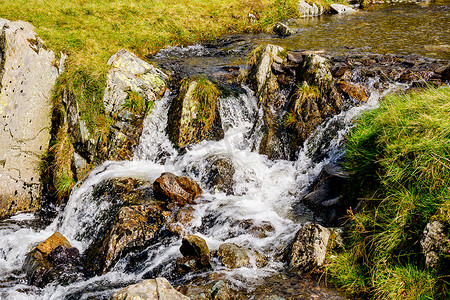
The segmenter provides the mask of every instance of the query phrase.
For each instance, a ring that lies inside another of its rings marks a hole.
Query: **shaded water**
[[[91,297],[108,297],[115,290],[150,276],[169,276],[179,252],[181,238],[174,237],[159,241],[144,251],[145,257],[130,272],[131,256],[123,257],[108,274],[65,286],[49,285],[42,289],[28,286],[21,269],[27,251],[57,230],[67,237],[71,243],[82,251],[88,248],[100,225],[96,221],[100,215],[108,210],[108,202],[93,202],[92,193],[95,185],[108,178],[133,177],[154,181],[163,171],[187,175],[200,183],[205,192],[195,206],[195,217],[191,225],[183,228],[185,233],[196,234],[204,238],[211,250],[216,250],[222,242],[231,242],[258,251],[268,258],[268,265],[259,269],[254,261],[250,267],[229,271],[222,267],[216,267],[215,271],[225,276],[238,288],[251,288],[285,269],[279,255],[303,223],[317,218],[305,208],[300,215],[292,208],[325,164],[339,160],[343,156],[342,141],[352,124],[353,118],[365,110],[376,106],[380,98],[392,88],[400,88],[396,84],[380,93],[373,90],[368,102],[358,107],[351,107],[323,123],[304,144],[296,161],[272,160],[251,150],[261,137],[254,125],[260,123],[262,115],[252,91],[246,86],[240,87],[240,94],[220,98],[220,110],[225,136],[221,141],[205,141],[190,147],[183,154],[173,148],[165,132],[168,110],[174,95],[168,93],[156,103],[151,115],[145,121],[143,133],[133,161],[107,162],[95,169],[81,185],[74,189],[65,208],[50,226],[43,228],[36,227],[34,214],[19,215],[0,223],[0,297],[8,299],[87,299]],[[339,16],[324,16],[320,18],[303,20],[299,34],[285,39],[280,39],[265,35],[255,37],[243,36],[231,38],[232,44],[221,40],[220,47],[197,46],[164,50],[155,59],[159,64],[168,68],[175,66],[182,76],[194,73],[208,73],[220,77],[222,68],[242,64],[241,59],[255,43],[274,43],[294,49],[325,49],[328,53],[337,54],[350,51],[419,53],[448,59],[448,51],[429,52],[425,45],[450,45],[448,25],[448,1],[424,7],[414,4],[375,7],[353,15]],[[233,196],[206,188],[205,183],[209,166],[207,161],[211,156],[228,158],[235,168]],[[416,26],[426,38],[419,41],[412,35],[398,33],[387,23],[406,24],[410,16],[417,22],[421,13],[432,21],[422,26]],[[253,236],[242,223],[266,228],[263,236]],[[381,29],[392,31],[391,39],[384,35]]]

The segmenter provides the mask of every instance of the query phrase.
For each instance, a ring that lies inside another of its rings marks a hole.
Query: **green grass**
[[[347,244],[347,251],[338,255],[328,270],[337,284],[353,294],[369,293],[370,297],[384,299],[434,299],[447,298],[448,280],[449,271],[444,268],[437,270],[429,270],[424,265],[424,259],[420,247],[420,239],[427,223],[437,219],[450,226],[450,87],[437,89],[429,88],[428,90],[387,97],[381,104],[379,108],[365,114],[357,121],[357,127],[351,132],[347,142],[346,167],[350,174],[351,192],[347,197],[362,200],[360,209],[357,213],[349,212],[351,222]]]
[[[209,1],[197,0],[185,0],[181,1],[169,0],[96,0],[92,1],[80,0],[68,1],[56,0],[52,1],[40,0],[4,0],[0,6],[0,17],[12,20],[21,20],[30,22],[35,26],[38,34],[53,51],[62,51],[68,54],[71,65],[87,67],[93,75],[103,74],[106,69],[106,60],[123,47],[142,57],[151,54],[168,45],[184,45],[213,39],[223,34],[241,32],[258,32],[266,29],[275,22],[283,18],[296,16],[296,0],[213,0]],[[248,17],[249,12],[257,17],[256,22],[251,22]]]

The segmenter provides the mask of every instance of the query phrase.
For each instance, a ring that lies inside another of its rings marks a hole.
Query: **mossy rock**
[[[205,77],[197,75],[185,78],[181,81],[179,95],[173,101],[169,111],[167,130],[170,139],[176,147],[182,147],[191,144],[197,143],[204,140],[219,140],[223,138],[224,134],[221,124],[218,101],[220,94],[216,86]]]

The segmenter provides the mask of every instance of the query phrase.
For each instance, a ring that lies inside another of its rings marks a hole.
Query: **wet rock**
[[[54,53],[46,48],[42,40],[35,34],[33,25],[20,21],[13,22],[0,18],[0,152],[0,218],[11,215],[19,211],[36,211],[40,206],[42,187],[40,180],[40,167],[41,158],[48,149],[50,140],[52,103],[51,102],[52,90],[59,74]]]
[[[289,138],[290,152],[290,157],[293,157],[310,133],[314,131],[326,118],[339,112],[343,103],[334,85],[329,67],[330,63],[327,59],[315,54],[309,54],[304,57],[304,61],[299,68],[297,78],[297,84],[291,93],[289,106],[283,120],[283,124],[287,129]]]
[[[290,51],[287,56],[287,61],[296,65],[300,64],[303,60],[303,56],[302,53],[298,52]]]
[[[318,224],[311,223],[303,226],[297,233],[293,242],[288,251],[288,256],[287,258],[290,269],[295,272],[306,272],[313,269],[318,266],[320,266],[324,263],[328,242],[331,234],[330,230]]]
[[[273,32],[282,37],[288,36],[296,33],[296,31],[285,24],[281,22],[278,22],[274,27]]]
[[[236,299],[234,291],[229,288],[227,283],[223,280],[219,280],[217,281],[209,282],[205,284],[200,285],[197,283],[193,283],[185,285],[179,287],[180,292],[187,296],[192,300],[229,300]]]
[[[181,81],[179,94],[173,101],[169,110],[167,129],[169,137],[175,146],[179,148],[191,144],[197,143],[204,140],[219,140],[223,138],[224,134],[221,124],[218,101],[219,91],[216,86],[203,76],[194,76],[185,78]]]
[[[199,185],[194,181],[184,176],[177,176],[171,173],[166,172],[162,174],[159,178],[157,178],[153,184],[153,188],[155,196],[158,199],[167,201],[175,203],[182,206],[188,204],[193,204],[195,199],[199,197],[203,192]]]
[[[356,12],[356,10],[349,6],[341,4],[339,4],[333,3],[335,4],[331,4],[329,9],[330,13],[335,14],[349,13]]]
[[[309,4],[307,1],[303,0],[299,0],[298,4],[299,14],[300,16],[305,17],[314,16],[318,16],[324,13],[324,8],[319,4],[313,3]]]
[[[352,83],[344,80],[341,80],[338,85],[340,90],[345,94],[354,99],[361,102],[364,102],[368,100],[368,93],[367,89],[363,86],[359,84]]]
[[[192,225],[192,220],[194,219],[194,215],[195,209],[191,206],[187,206],[179,209],[174,220],[172,220],[166,224],[168,230],[174,234],[180,236],[182,236],[184,232],[185,228],[190,227],[188,226]]]
[[[219,246],[217,253],[217,255],[223,264],[228,268],[232,269],[244,267],[252,267],[251,258],[255,259],[255,263],[259,266],[263,266],[265,262],[263,257],[259,254],[251,250],[237,245],[233,243],[224,243]]]
[[[450,82],[450,65],[446,65],[448,66],[441,66],[434,71],[436,73],[440,75],[443,82]]]
[[[166,279],[159,277],[161,278],[151,279],[145,280],[137,284],[131,285],[117,292],[112,296],[111,300],[141,299],[144,300],[187,300],[191,299],[183,295],[174,289]]]
[[[83,278],[82,269],[80,266],[80,257],[78,249],[72,247],[65,237],[58,232],[56,232],[51,236],[27,254],[23,267],[27,277],[28,284],[42,287],[51,282],[55,281],[61,284],[67,284]]]
[[[426,83],[434,74],[434,72],[430,71],[420,71],[416,72],[410,71],[405,73],[404,73],[400,76],[399,81],[403,83],[412,83],[421,82]]]
[[[137,145],[142,131],[143,121],[146,115],[151,109],[155,101],[161,98],[166,88],[167,76],[160,70],[145,62],[126,50],[122,49],[112,56],[108,61],[108,65],[112,66],[112,69],[108,72],[106,86],[103,100],[106,114],[110,116],[113,121],[108,138],[107,147],[107,151],[105,159],[116,160],[130,159],[133,154],[133,146]]]
[[[349,70],[349,68],[346,64],[342,63],[338,63],[334,65],[333,66],[330,70],[333,76],[336,77],[340,78],[341,77]]]
[[[306,196],[302,198],[301,202],[314,211],[318,215],[320,215],[323,219],[327,220],[327,224],[333,224],[342,216],[346,213],[347,207],[341,198],[347,178],[347,174],[340,166],[332,164],[324,166],[324,167],[312,184],[310,191]]]
[[[74,152],[72,160],[72,169],[76,170],[75,171],[76,177],[79,179],[83,178],[89,168],[89,164],[88,164],[87,160],[80,155],[78,153]]]
[[[259,103],[269,103],[270,99],[274,97],[279,87],[277,83],[276,78],[272,73],[272,65],[274,62],[274,57],[279,56],[277,55],[285,49],[278,46],[268,44],[263,48],[259,48],[254,51],[254,55],[249,64],[249,73],[247,81],[252,87],[256,94]]]
[[[446,237],[444,233],[445,227],[440,221],[435,221],[427,224],[424,230],[422,238],[420,242],[425,258],[426,265],[430,268],[434,268],[438,267],[442,259],[442,255],[445,251],[445,237]]]
[[[68,247],[62,246],[60,245],[51,251],[48,255],[50,262],[54,265],[59,266],[57,265],[72,264],[80,264],[80,253],[78,249],[73,247]]]
[[[47,239],[35,248],[45,255],[49,255],[48,254],[59,246],[68,247],[69,249],[71,245],[67,239],[60,233],[56,232]]]
[[[193,258],[199,261],[202,266],[206,267],[210,267],[210,252],[205,240],[197,236],[193,235],[190,235],[183,237],[182,244],[180,248],[180,251],[182,255],[189,258]]]
[[[152,203],[128,206],[120,208],[111,227],[100,240],[94,243],[88,248],[86,256],[86,269],[95,274],[100,275],[105,273],[124,255],[131,249],[142,249],[150,245],[154,240],[158,232],[164,224],[167,217],[161,207]]]
[[[228,195],[233,194],[233,187],[235,183],[233,178],[235,171],[232,160],[230,158],[224,157],[213,156],[206,159],[210,166],[208,171],[206,183],[208,188],[213,189],[224,192]]]

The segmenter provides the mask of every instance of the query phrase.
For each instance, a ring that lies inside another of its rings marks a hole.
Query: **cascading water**
[[[205,239],[210,249],[215,250],[224,242],[232,242],[263,254],[269,263],[263,267],[257,267],[255,256],[250,267],[229,271],[216,267],[215,272],[221,272],[238,287],[248,288],[264,278],[283,269],[284,265],[279,258],[281,252],[304,222],[318,218],[305,207],[301,215],[293,211],[293,206],[304,194],[324,165],[338,161],[343,155],[342,142],[352,124],[353,118],[365,110],[376,106],[379,99],[395,85],[381,89],[371,89],[369,100],[360,106],[348,106],[339,114],[327,120],[312,134],[298,153],[296,161],[272,161],[252,150],[261,138],[258,128],[261,124],[262,113],[251,90],[245,86],[239,95],[220,99],[220,110],[225,137],[219,141],[206,141],[190,146],[182,153],[174,149],[166,134],[167,113],[174,95],[167,93],[155,106],[145,121],[142,136],[132,161],[106,162],[92,171],[86,179],[75,187],[66,206],[48,227],[40,228],[35,214],[21,214],[0,222],[0,299],[87,299],[92,296],[99,298],[108,297],[117,289],[150,276],[169,276],[176,258],[181,256],[179,249],[182,238],[172,237],[162,239],[143,251],[146,255],[132,268],[128,267],[132,258],[126,255],[105,275],[80,280],[66,286],[50,284],[42,288],[29,286],[22,270],[23,262],[28,251],[58,230],[80,251],[85,251],[93,241],[104,220],[111,217],[112,204],[101,197],[94,199],[92,193],[97,185],[108,178],[132,177],[153,181],[164,172],[186,175],[203,185],[204,193],[194,206],[195,214],[190,226],[183,228],[184,233],[198,235]],[[208,160],[212,157],[224,158],[231,162],[234,168],[232,195],[210,189],[205,184],[209,167]],[[181,57],[189,56],[192,51],[199,51],[196,62],[201,62],[206,49],[199,46],[170,53]],[[353,27],[345,24],[361,17],[370,18],[370,13],[336,19],[348,30]],[[442,25],[448,20],[447,10],[435,11],[431,5],[426,11],[431,15],[436,12],[443,18]],[[334,21],[327,17],[320,21],[327,26],[325,32],[332,32],[330,39],[335,40],[335,33],[329,27]],[[297,39],[305,40],[301,33],[283,41],[292,46]],[[380,15],[391,24],[396,24],[397,14]],[[448,46],[445,37],[446,29],[440,32],[444,36],[439,43]],[[258,228],[260,234],[252,235],[248,227]],[[377,86],[377,78],[372,78],[369,86]],[[422,21],[424,11],[414,12]],[[244,48],[250,44],[248,40],[237,46]],[[201,66],[194,70],[205,71],[209,66]],[[344,47],[339,47],[339,54],[348,50]],[[314,36],[310,42],[312,46],[318,39]],[[364,24],[379,24],[367,20]],[[389,43],[389,49],[397,47]],[[307,33],[313,29],[308,27]]]
[[[298,160],[293,162],[284,160],[272,161],[250,149],[258,137],[258,131],[253,128],[262,116],[252,91],[244,86],[245,93],[220,100],[220,111],[225,133],[224,139],[217,141],[204,141],[189,148],[185,154],[179,154],[172,146],[165,132],[168,108],[173,97],[168,93],[157,103],[151,115],[146,119],[142,137],[133,161],[106,162],[92,171],[90,175],[74,189],[65,208],[47,228],[40,230],[21,227],[34,219],[32,214],[18,215],[2,226],[0,232],[3,244],[0,251],[1,270],[0,283],[15,278],[15,285],[0,289],[0,296],[10,299],[42,298],[55,299],[70,295],[75,295],[85,299],[90,295],[110,294],[115,288],[137,281],[149,273],[164,276],[170,275],[170,265],[180,256],[179,249],[182,240],[176,238],[153,245],[146,250],[148,257],[133,273],[125,272],[127,265],[127,256],[118,262],[110,273],[62,287],[50,284],[42,290],[25,285],[25,279],[19,273],[27,251],[56,231],[60,232],[82,251],[86,250],[99,228],[104,216],[108,214],[111,203],[100,198],[94,201],[92,195],[95,186],[108,178],[134,177],[153,181],[162,173],[167,171],[188,176],[199,182],[204,182],[209,167],[207,160],[211,157],[224,157],[231,160],[235,169],[233,195],[206,189],[204,194],[195,206],[195,217],[190,228],[184,228],[185,233],[198,235],[205,239],[211,250],[217,250],[222,242],[231,242],[255,250],[268,258],[268,264],[262,268],[257,267],[255,257],[251,267],[236,269],[232,271],[216,270],[225,273],[235,285],[243,287],[281,269],[283,265],[277,257],[300,227],[299,217],[292,214],[292,206],[325,164],[339,159],[342,154],[342,140],[351,125],[352,118],[362,111],[376,105],[380,95],[374,91],[366,105],[351,108],[330,119],[318,128],[298,154]],[[255,237],[240,224],[246,224],[267,229],[262,236]],[[300,217],[303,221],[311,220],[307,213]],[[319,162],[314,159],[319,151],[322,157]]]

